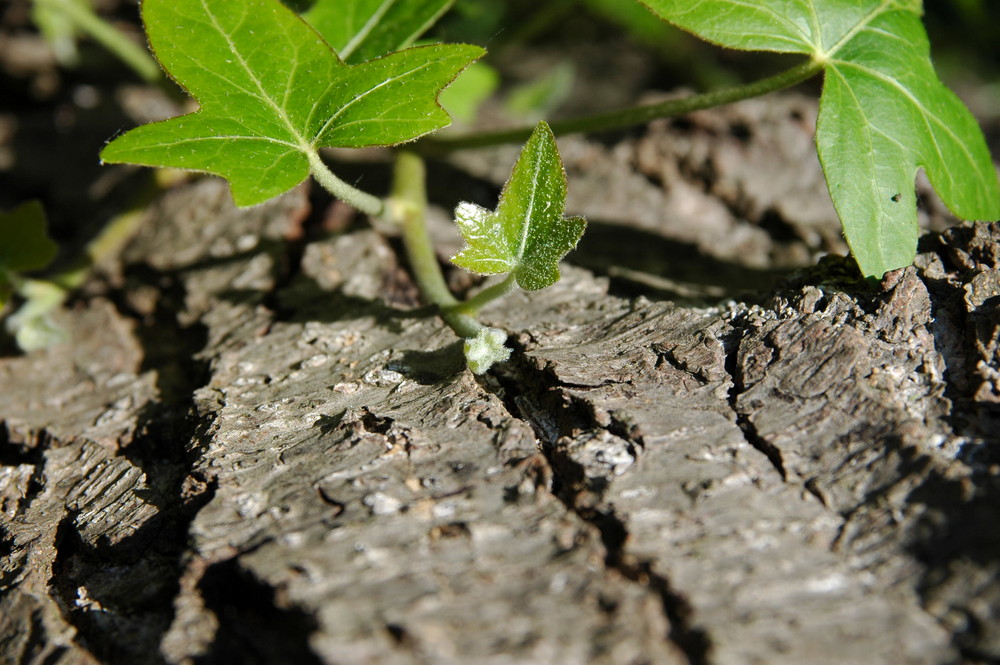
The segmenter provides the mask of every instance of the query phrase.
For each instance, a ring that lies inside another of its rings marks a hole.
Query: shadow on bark
[[[95,547],[84,541],[77,529],[74,513],[69,513],[61,522],[56,535],[58,553],[53,565],[54,591],[66,620],[78,630],[76,639],[102,662],[111,664],[156,665],[164,662],[159,653],[159,642],[173,618],[172,602],[179,589],[179,555],[183,545],[183,538],[178,539],[176,531],[166,531],[162,519],[152,518],[130,537],[113,545],[99,544]]]
[[[211,566],[206,572],[200,585],[206,607],[218,617],[220,627],[208,653],[194,660],[197,665],[228,665],[235,662],[244,665],[277,665],[288,663],[299,665],[323,665],[321,661],[308,645],[309,636],[319,628],[313,616],[283,602],[279,591],[242,570],[236,560],[231,559]]]

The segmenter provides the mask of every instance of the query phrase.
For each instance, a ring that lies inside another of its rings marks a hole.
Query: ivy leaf
[[[454,4],[454,0],[319,0],[301,16],[312,25],[345,62],[352,64],[363,62],[409,46],[428,29]]]
[[[852,252],[865,276],[879,278],[888,270],[910,265],[915,255],[918,232],[914,188],[915,171],[922,166],[940,197],[953,213],[965,219],[995,219],[1000,217],[1000,186],[982,133],[967,107],[939,81],[930,59],[928,40],[921,19],[921,0],[719,0],[641,0],[660,17],[707,40],[732,48],[808,54],[826,69],[817,127],[817,147],[830,192]]]
[[[559,278],[558,262],[575,247],[587,225],[582,217],[565,218],[566,178],[553,134],[546,123],[540,122],[537,126],[517,159],[510,178],[503,189],[496,212],[491,212],[471,203],[461,203],[455,211],[460,231],[468,246],[451,259],[455,264],[479,274],[488,275],[512,273],[518,285],[527,290],[537,290],[555,283]]]
[[[463,349],[468,366],[473,373],[479,375],[483,374],[495,364],[508,361],[513,350],[506,346],[507,333],[500,329],[484,327],[473,337],[465,339]]]
[[[57,247],[47,234],[45,212],[39,201],[30,201],[22,204],[9,213],[0,213],[0,270],[18,273],[41,269],[47,266],[55,258]]]
[[[362,147],[402,143],[446,126],[451,120],[436,101],[437,94],[465,67],[484,53],[479,47],[464,45],[436,45],[409,49],[354,66],[344,63],[311,27],[276,0],[147,0],[142,3],[144,24],[152,48],[162,67],[197,99],[201,108],[194,113],[140,127],[113,140],[101,153],[103,161],[190,169],[214,173],[229,180],[235,202],[242,207],[260,203],[294,187],[309,175],[309,156],[320,147]]]
[[[29,201],[19,206],[9,213],[0,212],[0,309],[5,304],[11,290],[11,279],[14,274],[37,270],[48,266],[56,256],[57,246],[47,235],[44,209],[39,201]]]
[[[504,106],[506,111],[516,117],[526,117],[536,120],[552,113],[568,98],[572,90],[576,76],[575,68],[570,61],[561,61],[549,70],[525,85],[519,86],[510,91]]]

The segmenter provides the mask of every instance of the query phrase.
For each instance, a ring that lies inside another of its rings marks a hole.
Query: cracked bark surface
[[[0,661],[16,663],[801,663],[973,663],[1000,660],[1000,458],[997,439],[1000,397],[1000,224],[967,225],[925,236],[916,266],[891,274],[874,290],[848,279],[838,258],[747,299],[708,306],[626,296],[632,282],[597,266],[567,267],[558,286],[484,311],[484,318],[513,332],[514,360],[478,381],[463,369],[460,344],[430,311],[419,308],[393,242],[358,224],[328,238],[302,236],[310,211],[304,190],[248,211],[235,211],[221,182],[206,180],[168,192],[153,208],[121,268],[61,315],[75,342],[27,357],[0,359],[0,530]],[[638,167],[627,175],[637,187],[665,185],[660,205],[683,188],[668,176],[653,180]],[[726,157],[734,191],[749,191],[743,155]],[[646,210],[631,228],[668,237]],[[651,154],[664,145],[655,128],[633,147]],[[573,155],[599,155],[608,148],[580,142],[568,151]],[[747,199],[744,212],[774,207]]]

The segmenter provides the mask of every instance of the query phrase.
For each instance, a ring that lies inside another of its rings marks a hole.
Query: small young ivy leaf
[[[512,350],[506,346],[507,333],[500,329],[484,327],[474,337],[468,338],[464,341],[463,351],[468,365],[473,374],[482,375],[496,363],[505,362],[510,358]]]
[[[428,29],[454,4],[454,0],[319,0],[301,16],[312,25],[345,62],[354,64],[370,60],[409,46]]]
[[[49,265],[56,256],[58,246],[47,236],[45,212],[39,201],[30,201],[22,204],[10,212],[0,212],[0,309],[4,306],[11,293],[13,275],[40,269]]]
[[[564,218],[567,186],[565,174],[554,137],[548,125],[542,121],[537,126],[516,161],[510,178],[502,191],[496,211],[492,212],[470,203],[461,203],[456,210],[456,219],[460,231],[468,246],[452,258],[452,262],[475,273],[486,275],[512,273],[518,285],[527,290],[537,290],[555,283],[559,278],[558,262],[576,245],[585,230],[586,222],[582,217]]]
[[[817,147],[832,199],[855,259],[866,276],[879,278],[887,271],[909,265],[915,256],[918,232],[914,190],[915,171],[922,167],[949,210],[965,219],[997,219],[1000,215],[1000,186],[982,133],[967,107],[939,81],[930,59],[928,39],[921,21],[921,0],[700,0],[641,0],[660,17],[711,42],[732,48],[808,54],[826,69],[817,127]]]
[[[311,27],[276,0],[145,0],[141,7],[150,45],[163,68],[199,101],[199,111],[134,129],[110,142],[101,153],[102,161],[188,169],[214,173],[229,180],[235,202],[241,206],[256,205],[292,188],[309,176],[308,155],[320,147],[361,147],[400,144],[446,126],[451,120],[436,100],[438,93],[465,67],[484,53],[479,47],[464,45],[437,45],[412,48],[354,66],[345,64]]]

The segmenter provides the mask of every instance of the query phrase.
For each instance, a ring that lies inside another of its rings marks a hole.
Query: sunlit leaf
[[[357,65],[346,65],[311,27],[276,0],[144,0],[142,7],[149,42],[162,66],[199,101],[200,109],[194,113],[140,127],[113,140],[101,153],[102,160],[207,171],[227,178],[238,206],[255,205],[292,188],[309,174],[308,155],[320,147],[361,147],[402,143],[445,126],[451,121],[435,97],[464,67],[484,53],[478,46],[440,45],[412,48]]]
[[[545,122],[538,125],[521,152],[500,197],[496,211],[492,212],[469,203],[460,204],[455,213],[460,231],[468,246],[452,259],[455,264],[477,273],[487,275],[512,273],[518,285],[527,290],[537,290],[555,283],[559,278],[558,262],[575,247],[586,226],[585,220],[579,217],[565,218],[566,178],[554,137]]]
[[[817,127],[817,147],[830,192],[852,252],[865,275],[878,278],[885,272],[913,262],[918,234],[913,177],[923,167],[938,194],[953,213],[965,219],[995,219],[1000,217],[1000,186],[981,130],[961,101],[939,81],[931,63],[927,36],[921,21],[922,3],[915,0],[641,0],[662,18],[711,42],[734,48],[807,54],[826,68]]]
[[[438,20],[453,4],[454,0],[318,0],[303,16],[323,37],[345,62],[353,64],[372,59],[409,46]]]

